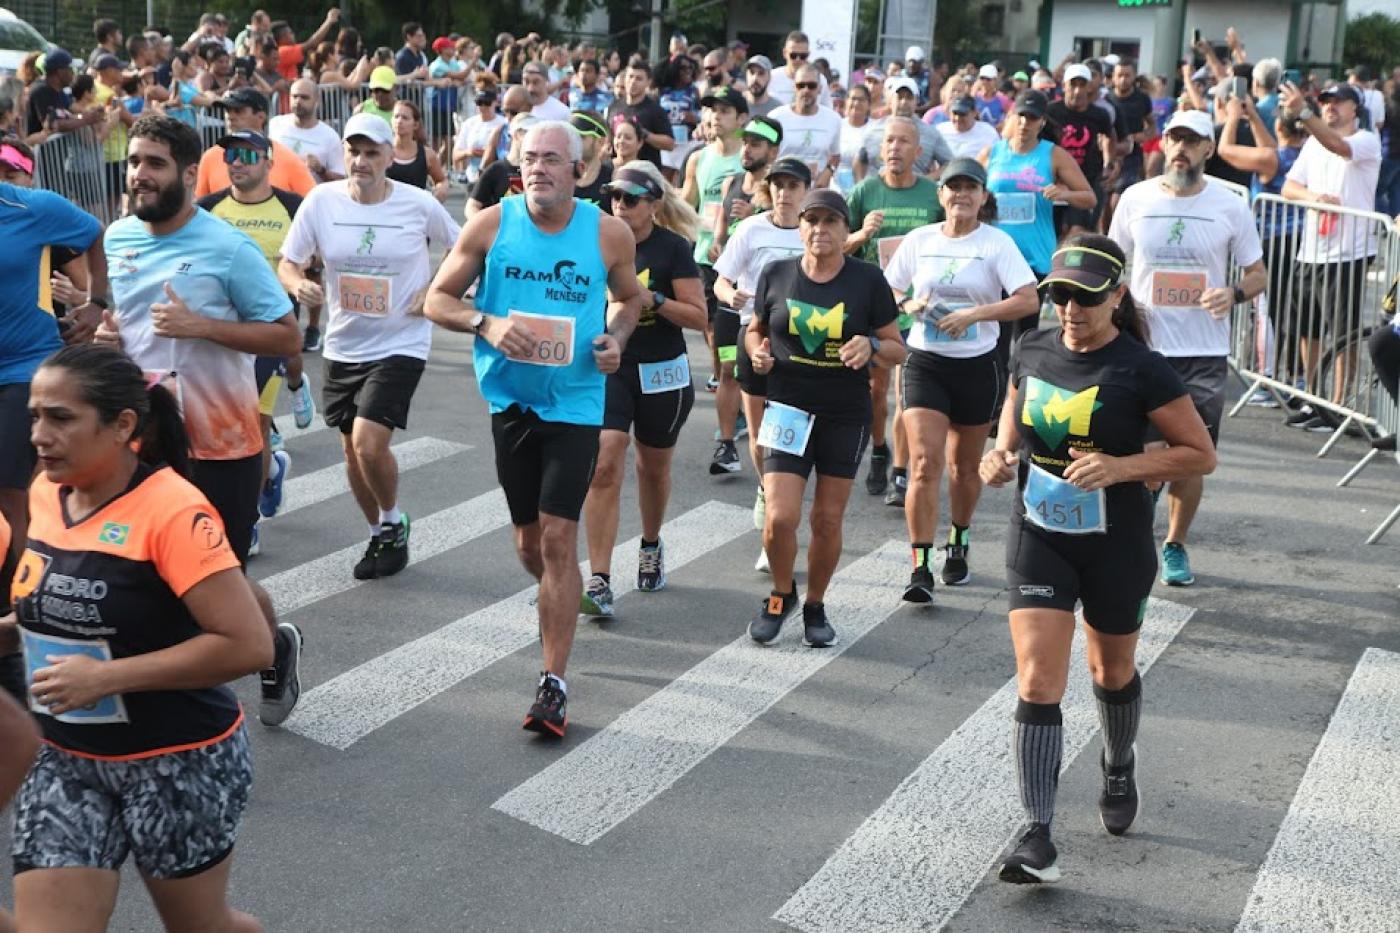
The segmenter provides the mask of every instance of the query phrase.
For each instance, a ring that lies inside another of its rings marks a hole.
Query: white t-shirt
[[[1316,193],[1337,196],[1344,207],[1373,212],[1381,159],[1381,147],[1378,135],[1368,130],[1359,130],[1346,138],[1353,155],[1349,160],[1328,150],[1316,138],[1308,137],[1286,178]],[[1321,234],[1323,215],[1309,210],[1305,216],[1303,239],[1296,259],[1306,263],[1324,263],[1351,260],[1375,255],[1377,248],[1376,238],[1368,222],[1357,218],[1330,216],[1327,236]]]
[[[985,149],[995,144],[1001,138],[995,127],[988,123],[979,120],[973,122],[972,127],[966,132],[959,132],[954,122],[950,121],[937,125],[937,129],[947,142],[955,157],[966,157],[975,158]]]
[[[784,105],[791,105],[795,98],[796,89],[794,78],[788,75],[784,67],[779,67],[770,74],[770,82],[768,88],[769,95]],[[825,107],[831,107],[832,103],[829,86],[825,76],[819,74],[819,83],[818,104]]]
[[[311,129],[303,129],[297,124],[295,114],[286,114],[272,117],[269,123],[269,134],[271,139],[289,148],[305,161],[306,155],[314,155],[326,170],[342,176],[347,174],[344,162],[343,145],[339,134],[324,122],[318,121]]]
[[[1374,88],[1358,88],[1362,95],[1366,107],[1371,117],[1371,128],[1377,132],[1384,127],[1386,120],[1385,98],[1382,92]]]
[[[454,141],[454,153],[470,151],[474,149],[485,149],[492,132],[498,127],[504,126],[507,122],[504,116],[498,113],[490,121],[484,121],[479,113],[472,116],[465,121]],[[468,158],[466,172],[468,181],[474,185],[479,176],[481,156]]]
[[[1004,296],[1024,286],[1036,284],[1035,276],[1008,233],[982,222],[969,234],[954,238],[944,234],[942,222],[920,227],[905,235],[885,270],[886,280],[898,295],[913,286],[913,296],[926,300],[931,307],[936,301],[953,311],[1000,302]],[[957,339],[948,338],[926,319],[917,319],[910,331],[907,346],[951,358],[973,358],[994,350],[1000,330],[1000,322],[978,322]]]
[[[568,121],[570,115],[570,111],[567,105],[552,95],[539,104],[532,107],[532,114],[542,120]]]
[[[772,112],[769,116],[783,127],[783,138],[780,148],[780,156],[792,156],[800,159],[812,169],[814,177],[828,166],[834,157],[839,158],[843,122],[836,112],[828,107],[819,105],[815,113],[808,115],[797,114],[790,106],[782,106]]]
[[[770,211],[744,218],[734,230],[714,264],[716,274],[734,283],[742,291],[752,296],[755,292],[759,275],[767,265],[776,260],[801,255],[803,250],[798,228],[786,229],[774,225]],[[741,323],[747,324],[753,316],[753,301],[751,296],[739,310]]]
[[[324,285],[329,310],[323,357],[334,361],[354,363],[377,361],[395,354],[428,359],[433,325],[422,314],[422,301],[431,279],[429,243],[450,248],[461,228],[429,192],[391,181],[389,197],[375,204],[360,204],[351,199],[346,179],[318,185],[305,199],[282,246],[282,257],[301,265],[319,254],[325,266]]]
[[[1227,273],[1231,259],[1242,268],[1262,259],[1261,243],[1249,207],[1242,198],[1209,180],[1200,193],[1181,198],[1164,191],[1158,179],[1148,179],[1130,187],[1122,194],[1108,234],[1123,248],[1130,264],[1130,293],[1148,323],[1153,347],[1167,357],[1228,356],[1230,351],[1230,318],[1216,319],[1199,303],[1202,290],[1228,286]]]

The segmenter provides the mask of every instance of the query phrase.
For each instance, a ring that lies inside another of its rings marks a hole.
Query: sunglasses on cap
[[[267,158],[267,154],[259,150],[240,146],[234,146],[224,150],[223,160],[226,165],[232,165],[240,163],[251,166],[257,164]]]
[[[798,89],[815,90],[820,86],[817,82],[796,82],[794,86]]]
[[[1062,283],[1054,283],[1049,286],[1049,295],[1053,304],[1063,307],[1073,302],[1083,308],[1094,308],[1102,306],[1110,298],[1113,291],[1113,286],[1106,287],[1102,290],[1097,292]]]
[[[645,198],[639,195],[631,194],[616,190],[613,190],[610,194],[611,201],[615,203],[620,201],[626,208],[634,208]]]

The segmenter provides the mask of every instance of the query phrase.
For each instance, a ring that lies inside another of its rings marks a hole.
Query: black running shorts
[[[252,538],[252,529],[258,518],[258,501],[262,485],[262,453],[245,458],[230,460],[190,460],[191,480],[220,515],[230,547],[241,563],[245,565]]]
[[[911,348],[902,369],[902,403],[905,410],[921,408],[942,412],[954,426],[976,426],[990,423],[996,416],[999,382],[1002,378],[997,365],[995,350],[973,358],[953,358]]]
[[[255,375],[257,390],[259,394],[259,415],[270,417],[274,414],[277,397],[286,379],[286,357],[256,356],[255,361]]]
[[[513,526],[525,526],[538,522],[540,512],[577,522],[596,466],[600,428],[596,426],[543,421],[535,414],[514,405],[491,416],[498,479],[505,493]]]
[[[667,449],[674,447],[694,402],[694,388],[689,383],[682,388],[660,393],[646,394],[642,393],[638,363],[624,360],[618,371],[607,376],[604,429],[634,433],[638,443],[652,448]]]
[[[697,264],[700,271],[707,312],[707,319],[712,329],[719,309],[718,300],[714,291],[714,286],[719,276],[712,265]]]
[[[1217,445],[1225,407],[1225,396],[1229,370],[1227,358],[1223,357],[1167,357],[1167,361],[1182,379],[1194,406],[1205,424],[1213,444]],[[1148,442],[1162,441],[1162,435],[1150,423],[1145,437]]]
[[[856,475],[869,439],[869,425],[863,422],[841,421],[817,415],[804,455],[799,456],[765,447],[763,459],[763,473],[776,472],[795,474],[807,479],[814,467],[818,475],[852,480]]]
[[[392,429],[406,429],[411,401],[425,367],[425,360],[403,355],[394,355],[381,360],[361,363],[349,363],[324,360],[323,410],[326,423],[339,429],[342,434],[352,434],[354,420],[359,417]]]
[[[728,372],[732,375],[736,372],[733,368],[739,355],[744,351],[739,341],[740,335],[740,315],[722,306],[712,318],[712,325],[714,344],[720,363],[721,372]]]
[[[750,356],[745,347],[748,325],[742,325],[737,337],[736,372],[738,381],[743,392],[751,396],[766,397],[767,393],[767,375],[754,372]]]
[[[30,442],[31,422],[28,410],[29,382],[0,385],[0,489],[27,489],[33,477],[37,461],[37,454]]]

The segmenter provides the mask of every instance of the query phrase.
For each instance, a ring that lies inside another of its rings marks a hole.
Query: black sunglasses
[[[816,82],[795,82],[795,87],[799,89],[816,90],[820,85]]]
[[[611,192],[611,199],[614,203],[620,201],[628,208],[635,208],[644,197],[615,190]]]
[[[794,52],[787,52],[787,57],[792,60],[807,60],[811,56],[809,52]]]
[[[1081,288],[1059,283],[1055,283],[1049,286],[1049,293],[1052,303],[1059,307],[1067,306],[1072,301],[1084,308],[1093,308],[1101,306],[1111,297],[1112,287],[1107,287],[1097,293]]]

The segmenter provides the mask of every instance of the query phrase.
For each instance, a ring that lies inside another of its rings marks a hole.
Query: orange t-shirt
[[[278,70],[282,77],[289,81],[296,81],[300,76],[300,67],[304,60],[305,54],[303,47],[297,44],[278,46]]]
[[[273,187],[291,191],[302,197],[307,196],[317,183],[309,170],[294,151],[278,142],[272,140],[272,160],[269,181]],[[201,198],[213,192],[225,189],[231,184],[222,146],[213,146],[204,152],[199,162],[195,198]]]

